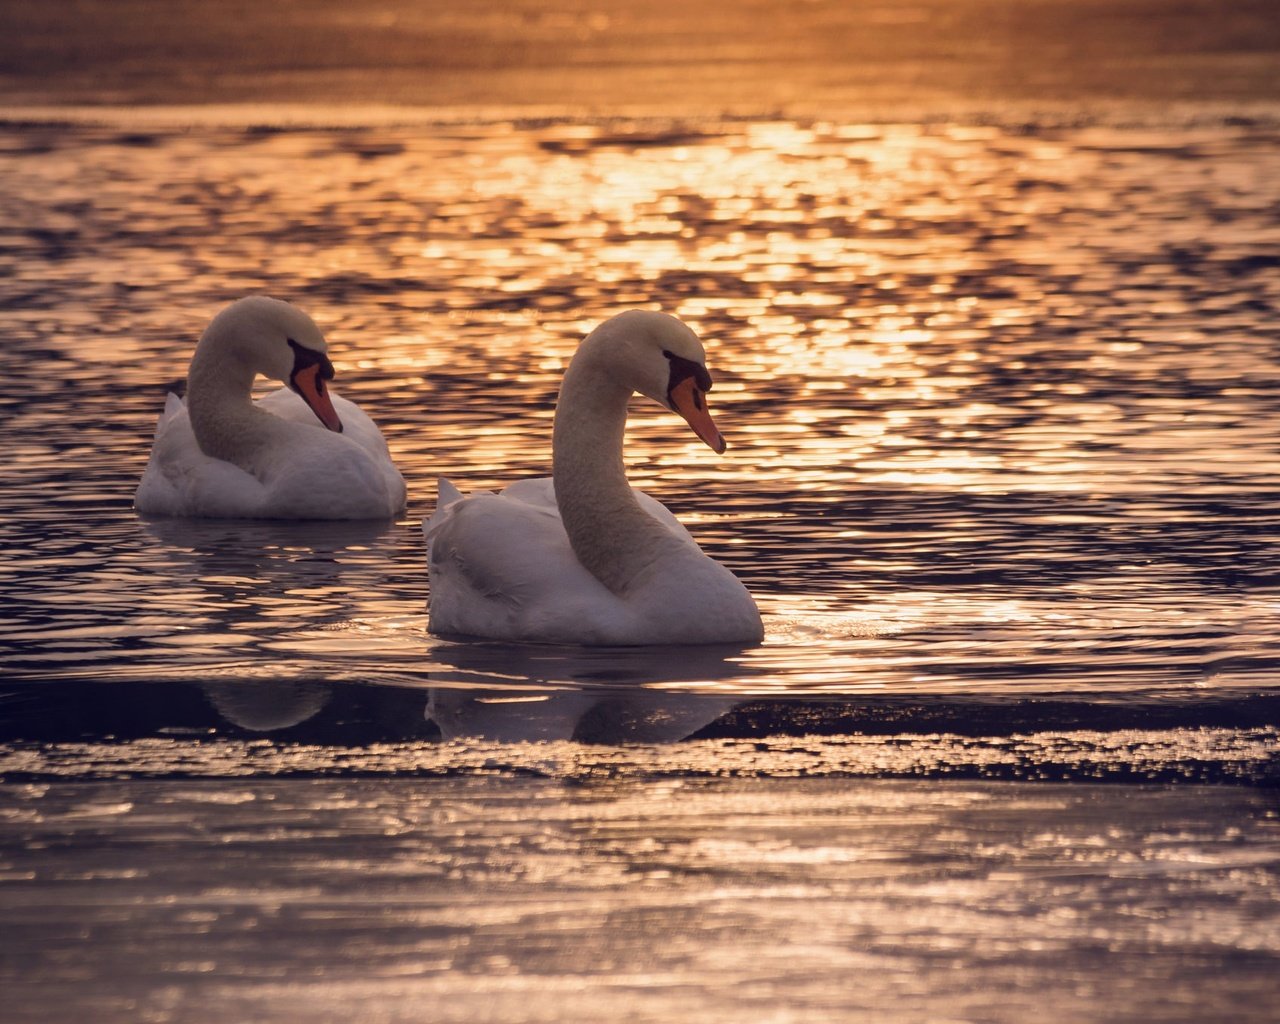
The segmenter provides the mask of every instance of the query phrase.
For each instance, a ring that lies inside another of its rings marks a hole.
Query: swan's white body
[[[698,367],[709,388],[701,344],[684,324],[662,314],[632,311],[605,323],[583,342],[566,375],[555,414],[553,479],[520,481],[498,494],[483,491],[466,497],[442,479],[437,509],[426,523],[430,581],[430,628],[433,632],[527,642],[636,645],[758,642],[763,634],[760,614],[746,588],[731,572],[705,555],[678,521],[658,502],[627,484],[621,456],[628,399],[635,389],[674,409],[674,366]],[[719,452],[724,445],[699,398],[689,423]]]
[[[265,446],[255,455],[250,469],[204,454],[196,441],[186,403],[171,393],[159,422],[150,460],[137,491],[136,507],[143,514],[180,517],[350,520],[392,518],[405,508],[405,482],[390,460],[386,444],[376,425],[354,404],[333,394],[333,404],[344,425],[342,435],[325,431],[302,399],[288,389],[280,389],[255,402],[255,407],[281,422],[277,442]]]
[[[254,296],[235,303],[216,317],[202,338],[192,362],[186,402],[169,394],[149,459],[134,502],[140,513],[159,516],[296,519],[386,519],[404,509],[406,488],[377,426],[353,403],[321,391],[307,400],[284,388],[254,402],[249,391],[258,372],[287,381],[297,375],[295,352],[327,363],[323,338],[310,319],[287,303]],[[332,416],[330,430],[317,418],[323,414]],[[323,403],[321,411],[309,406],[311,400]]]

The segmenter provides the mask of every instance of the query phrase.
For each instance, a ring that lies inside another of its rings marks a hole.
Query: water
[[[581,334],[611,312],[656,303],[690,321],[706,340],[717,379],[713,407],[733,447],[720,460],[670,416],[637,404],[628,444],[632,479],[681,514],[706,549],[741,575],[767,611],[769,642],[706,679],[718,692],[1168,696],[1183,699],[1267,689],[1275,667],[1274,545],[1280,464],[1274,403],[1278,135],[1269,129],[1209,128],[1148,132],[750,124],[684,131],[566,126],[174,133],[15,127],[4,134],[3,397],[10,454],[4,466],[4,591],[12,606],[10,667],[26,677],[175,680],[201,675],[429,684],[456,649],[425,634],[426,581],[418,527],[442,473],[471,490],[548,472],[550,420],[559,377]],[[343,393],[373,409],[411,486],[410,514],[394,527],[140,522],[128,508],[167,385],[183,376],[195,336],[226,300],[254,290],[286,296],[308,309],[329,332]]]
[[[1280,517],[1280,414],[1275,403],[1280,134],[1270,123],[1205,120],[1136,127],[772,122],[503,122],[358,129],[27,125],[0,128],[0,395],[7,455],[0,467],[0,643],[3,647],[0,903],[19,925],[0,977],[25,981],[18,1019],[40,1019],[44,999],[79,978],[75,1008],[100,1020],[194,1020],[202,998],[217,1019],[293,1019],[422,1019],[423,998],[446,1020],[638,1019],[881,1019],[888,1000],[900,1019],[1021,1020],[1042,990],[1072,1019],[1265,1019],[1280,950],[1274,796],[1280,706],[1276,540]],[[701,333],[716,380],[711,406],[731,448],[717,459],[671,415],[637,402],[627,437],[629,473],[746,582],[765,612],[766,643],[742,650],[595,651],[448,642],[426,633],[428,589],[420,529],[441,474],[468,490],[546,474],[557,381],[581,336],[604,317],[634,305],[662,306]],[[141,521],[130,508],[166,388],[183,376],[195,337],[223,303],[258,290],[297,302],[326,329],[342,392],[375,415],[410,485],[410,513],[394,525]],[[459,806],[475,849],[436,848],[439,818]],[[381,890],[385,836],[405,833],[422,846],[389,851],[415,864]],[[296,944],[322,918],[339,938],[313,957]],[[137,944],[195,943],[165,959],[116,942],[123,927]],[[276,940],[289,955],[242,985],[245,970]],[[741,989],[739,933],[764,968]],[[520,942],[529,930],[561,951],[552,967]],[[218,883],[232,849],[258,874]],[[832,980],[851,971],[876,983],[856,993]],[[639,954],[676,927],[674,953]],[[675,824],[649,827],[676,793]],[[594,816],[618,807],[618,834]],[[1041,840],[1044,817],[1069,825]]]

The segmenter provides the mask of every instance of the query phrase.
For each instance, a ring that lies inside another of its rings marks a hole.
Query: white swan
[[[436,511],[424,525],[428,549],[431,631],[517,641],[619,645],[759,642],[764,634],[759,611],[745,587],[728,570],[705,555],[684,528],[659,502],[627,485],[622,450],[629,396],[636,390],[682,415],[701,439],[720,454],[727,447],[706,408],[704,394],[711,386],[702,344],[683,322],[662,313],[632,310],[603,323],[583,341],[565,374],[555,414],[552,478],[517,482],[498,494],[483,491],[466,497],[442,478]]]
[[[150,459],[136,493],[135,506],[142,514],[162,516],[297,519],[387,519],[404,510],[406,489],[377,426],[354,404],[328,392],[325,382],[334,376],[325,341],[316,324],[296,307],[279,300],[254,295],[231,304],[211,321],[197,346],[189,368],[186,402],[170,393],[158,425]],[[258,373],[289,385],[254,402],[250,389]]]

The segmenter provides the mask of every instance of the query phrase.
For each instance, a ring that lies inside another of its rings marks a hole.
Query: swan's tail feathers
[[[157,433],[169,421],[185,409],[183,399],[173,392],[166,393],[165,406],[159,418],[157,425]]]
[[[432,514],[423,520],[422,527],[425,538],[430,546],[432,532],[446,517],[444,513],[446,508],[461,500],[464,496],[460,490],[444,477],[438,477],[437,482],[437,504]]]
[[[461,499],[463,496],[462,492],[446,478],[440,477],[437,482],[438,490],[437,509],[443,508]]]

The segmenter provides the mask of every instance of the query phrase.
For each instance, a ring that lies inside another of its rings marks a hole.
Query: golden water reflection
[[[652,683],[727,692],[923,691],[1023,687],[1177,690],[1270,678],[1279,422],[1272,402],[1275,211],[1280,200],[1274,135],[1254,127],[1168,129],[1157,145],[1110,131],[771,123],[698,128],[484,125],[425,129],[147,132],[47,127],[0,131],[1,398],[13,442],[4,466],[1,580],[22,610],[6,638],[32,672],[167,673],[202,665],[215,674],[283,676],[299,672],[421,681],[440,668],[444,649],[425,634],[426,579],[416,520],[430,511],[439,474],[473,490],[546,473],[557,381],[581,336],[604,317],[633,305],[662,307],[689,320],[705,339],[717,384],[711,399],[731,448],[717,461],[671,417],[638,401],[628,437],[631,477],[681,514],[710,552],[744,577],[768,615],[767,645],[740,658],[741,674]],[[193,341],[214,309],[248,291],[268,291],[304,305],[329,333],[341,391],[376,415],[411,486],[408,520],[364,539],[318,533],[293,545],[258,530],[138,524],[127,508],[168,383],[183,376]]]

